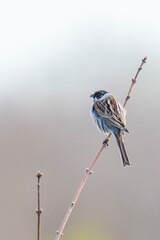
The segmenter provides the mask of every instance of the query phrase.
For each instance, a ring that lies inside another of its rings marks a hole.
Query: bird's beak
[[[95,94],[91,94],[93,95],[90,95],[90,97],[94,98]]]

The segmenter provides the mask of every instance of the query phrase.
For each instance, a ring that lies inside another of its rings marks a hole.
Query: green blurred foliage
[[[73,231],[67,233],[67,235],[65,235],[65,239],[68,240],[83,240],[81,239],[86,240],[113,240],[113,238],[111,239],[110,237],[106,236],[106,234],[102,232],[98,231],[100,230],[98,227],[93,229],[93,227],[89,226],[80,226],[80,228],[73,229]]]

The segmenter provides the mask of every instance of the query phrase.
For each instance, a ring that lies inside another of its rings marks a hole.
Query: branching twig
[[[108,144],[109,139],[111,135],[112,134],[109,134],[103,144],[103,145],[97,155],[90,167],[86,169],[86,172],[76,193],[70,206],[69,207],[67,212],[57,233],[55,240],[59,240],[62,235],[63,235],[63,231],[65,226],[72,211],[76,203],[83,188],[87,180],[89,175],[94,172],[92,170],[95,164],[103,150]],[[125,107],[128,100],[129,100],[130,96],[133,86],[136,82],[136,80],[140,71],[141,70],[144,63],[146,63],[147,57],[144,57],[142,60],[142,62],[136,74],[134,79],[132,79],[132,83],[128,92],[128,94],[123,105]]]
[[[38,219],[37,224],[37,240],[40,240],[40,216],[43,210],[40,208],[40,179],[43,174],[43,172],[42,174],[39,170],[37,174],[36,173],[37,179],[37,189],[38,203],[38,208],[36,210],[37,215]]]

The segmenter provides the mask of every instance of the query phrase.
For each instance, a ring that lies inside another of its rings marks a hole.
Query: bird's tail
[[[129,160],[128,157],[124,143],[122,133],[120,132],[119,136],[116,137],[117,143],[119,147],[123,163],[124,167],[127,165],[130,166]]]

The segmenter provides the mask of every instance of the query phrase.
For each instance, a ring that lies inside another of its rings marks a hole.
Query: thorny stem
[[[37,179],[37,190],[38,204],[38,208],[36,210],[37,215],[38,219],[37,224],[37,240],[40,240],[40,216],[43,210],[40,208],[40,179],[43,174],[43,172],[42,174],[39,170],[37,174],[36,173]]]
[[[108,144],[109,139],[111,135],[112,134],[108,134],[108,135],[101,148],[98,153],[96,157],[89,168],[90,169],[86,169],[86,172],[76,193],[71,204],[68,209],[66,214],[57,233],[55,240],[59,240],[63,234],[63,231],[65,226],[76,203],[83,188],[90,174],[94,172],[92,170],[95,164],[103,150]],[[123,107],[125,107],[127,102],[130,98],[130,95],[133,87],[135,83],[139,73],[142,69],[143,64],[146,63],[147,57],[144,57],[142,60],[142,62],[136,74],[134,79],[132,79],[132,82],[129,90],[127,96],[123,105]]]

